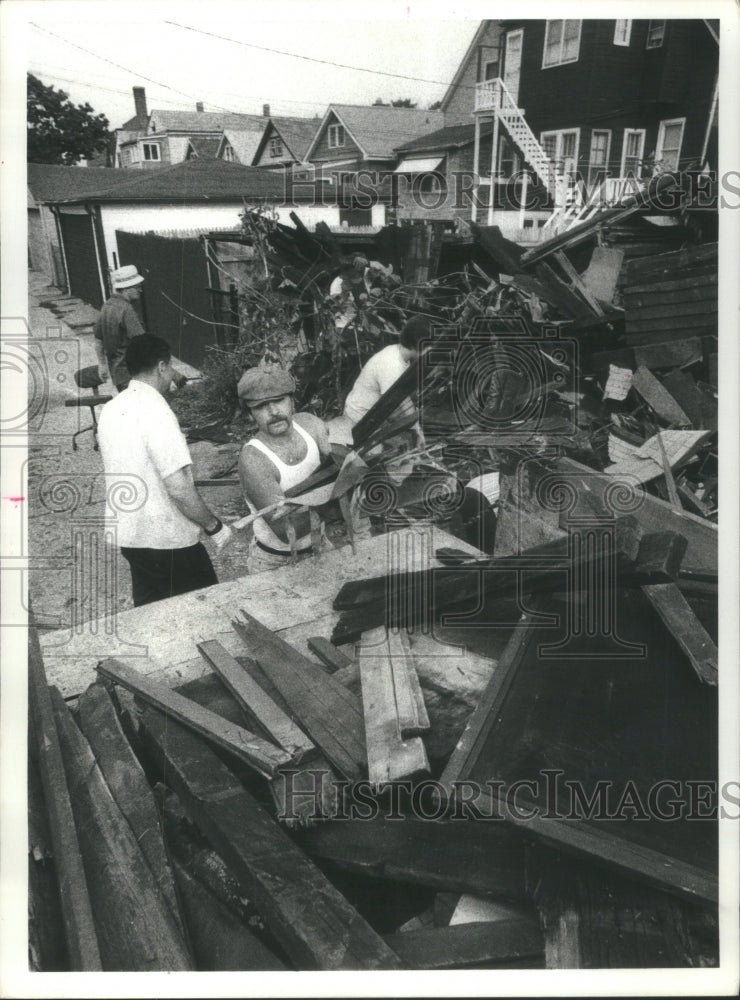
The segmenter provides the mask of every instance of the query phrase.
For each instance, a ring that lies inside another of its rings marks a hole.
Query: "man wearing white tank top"
[[[253,368],[244,373],[238,385],[238,397],[248,408],[258,427],[257,433],[243,446],[239,460],[239,474],[244,496],[252,512],[268,507],[284,497],[285,491],[299,485],[319,467],[322,457],[331,453],[326,427],[321,419],[310,413],[294,413],[293,395],[297,386],[292,376],[277,366]],[[309,513],[295,514],[279,518],[279,509],[254,521],[254,534],[246,561],[249,574],[272,570],[288,564],[292,552],[288,529],[290,520],[295,530],[295,548],[299,559],[313,554]],[[325,538],[324,545],[331,547]]]

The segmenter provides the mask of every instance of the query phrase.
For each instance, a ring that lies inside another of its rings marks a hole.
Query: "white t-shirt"
[[[102,408],[99,421],[98,438],[105,469],[108,503],[116,524],[116,544],[123,547],[163,549],[185,548],[198,543],[200,527],[184,516],[167,493],[164,482],[167,477],[192,463],[188,447],[175,415],[161,394],[150,385],[133,378],[127,389]]]
[[[353,423],[357,423],[377,401],[398,379],[407,369],[410,363],[402,357],[400,344],[391,344],[370,358],[359,374],[345,401],[344,413]]]

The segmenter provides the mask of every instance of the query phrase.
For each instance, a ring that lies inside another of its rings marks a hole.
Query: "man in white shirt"
[[[251,368],[243,374],[238,385],[239,398],[248,408],[258,427],[257,433],[243,446],[239,460],[239,474],[245,499],[253,513],[283,500],[286,491],[298,486],[317,470],[324,455],[328,455],[330,451],[326,427],[321,419],[310,413],[294,413],[293,395],[297,386],[292,376],[278,366]],[[258,518],[254,523],[254,533],[247,560],[248,572],[252,574],[286,566],[293,552],[301,559],[313,553],[309,512],[281,517],[279,509]],[[330,548],[327,539],[322,542]],[[291,532],[295,533],[291,544]]]
[[[107,478],[114,483],[117,476],[140,492],[134,502],[117,511],[117,541],[131,569],[134,606],[138,606],[218,583],[207,549],[199,541],[201,529],[220,549],[230,540],[232,533],[203,502],[194,485],[191,456],[176,417],[164,398],[175,376],[169,344],[161,338],[145,334],[132,338],[125,350],[125,363],[131,378],[128,387],[102,409],[98,429],[98,438]]]

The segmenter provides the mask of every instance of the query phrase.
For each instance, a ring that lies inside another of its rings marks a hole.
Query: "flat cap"
[[[240,378],[237,389],[239,399],[249,404],[259,403],[293,394],[296,389],[295,378],[277,365],[269,367],[255,367],[247,370]]]

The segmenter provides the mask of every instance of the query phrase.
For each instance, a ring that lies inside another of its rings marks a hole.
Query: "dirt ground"
[[[66,402],[90,391],[78,389],[73,379],[76,370],[96,363],[92,327],[95,311],[48,285],[45,276],[29,271],[29,322],[31,327],[29,397],[28,483],[29,593],[37,623],[45,628],[68,627],[133,607],[128,566],[114,546],[106,546],[106,490],[100,453],[93,448],[92,434],[83,434],[78,440],[78,450],[73,450],[72,433],[90,424],[89,409],[65,406]],[[206,540],[219,581],[227,581],[243,575],[251,529],[236,532],[234,540],[220,553]],[[237,486],[201,486],[201,495],[215,514],[228,522],[249,512]],[[195,478],[207,478],[214,468],[233,465],[242,442],[238,439],[225,447],[199,443],[193,446]],[[338,520],[327,527],[334,545],[346,543],[343,524]],[[115,393],[110,384],[100,388],[101,394]]]

